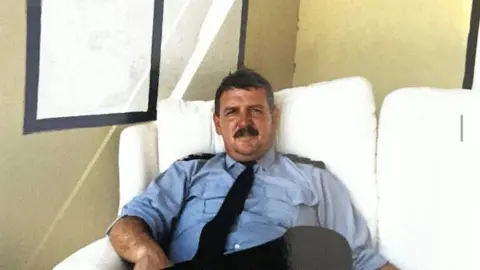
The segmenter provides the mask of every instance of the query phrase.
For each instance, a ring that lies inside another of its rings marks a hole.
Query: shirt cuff
[[[367,250],[363,250],[361,254],[355,259],[354,264],[354,269],[357,270],[374,270],[378,269],[383,266],[388,262],[383,256],[371,249],[365,249]]]
[[[152,219],[146,215],[140,212],[136,211],[126,211],[124,210],[110,225],[107,229],[105,233],[108,236],[114,224],[124,217],[129,216],[136,217],[142,220],[147,226],[150,234],[155,241],[158,241],[159,237],[157,230],[154,229],[154,223]]]

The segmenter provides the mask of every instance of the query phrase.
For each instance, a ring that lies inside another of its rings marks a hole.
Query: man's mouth
[[[240,140],[246,140],[254,138],[258,137],[257,136],[245,135],[247,136],[243,136],[235,138],[235,139]]]

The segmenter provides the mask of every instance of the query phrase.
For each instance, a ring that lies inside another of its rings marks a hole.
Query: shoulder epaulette
[[[321,161],[315,161],[308,158],[302,157],[292,154],[283,154],[287,157],[293,161],[296,162],[304,164],[308,164],[321,169],[326,169],[325,163]]]
[[[195,154],[189,155],[179,160],[183,161],[198,160],[208,160],[215,156],[215,154],[207,153],[199,153]]]

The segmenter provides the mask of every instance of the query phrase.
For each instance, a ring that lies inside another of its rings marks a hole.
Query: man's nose
[[[247,113],[241,113],[240,115],[239,122],[240,123],[238,123],[240,127],[244,127],[250,124],[251,124],[251,118],[249,114]]]

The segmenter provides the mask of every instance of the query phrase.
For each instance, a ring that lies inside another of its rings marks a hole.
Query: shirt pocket
[[[301,225],[312,225],[316,223],[316,207],[318,203],[318,198],[309,190],[304,188],[300,188],[296,186],[286,187],[281,187],[271,185],[265,186],[263,191],[265,195],[264,205],[265,209],[263,214],[269,217],[271,221],[272,221],[283,227],[288,228]]]
[[[214,181],[205,183],[203,187],[203,191],[201,197],[203,200],[203,213],[206,215],[211,215],[213,216],[217,214],[230,188],[229,183],[217,182],[212,182]]]

